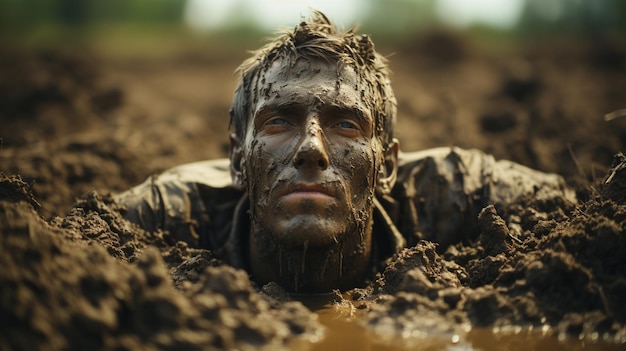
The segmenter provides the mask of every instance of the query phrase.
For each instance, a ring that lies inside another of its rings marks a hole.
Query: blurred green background
[[[220,42],[222,50],[241,49],[242,42],[251,41],[250,47],[255,47],[259,39],[282,27],[292,27],[303,17],[309,16],[311,8],[320,9],[336,22],[347,27],[358,24],[363,32],[372,34],[377,42],[389,45],[420,32],[434,28],[444,28],[479,37],[485,42],[496,46],[504,42],[508,45],[539,38],[565,35],[580,39],[623,35],[626,31],[626,1],[620,0],[351,0],[332,1],[254,0],[5,0],[0,0],[0,38],[4,44],[27,48],[53,46],[79,49],[88,48],[111,54],[126,54],[168,52],[180,50],[203,50],[208,42]]]

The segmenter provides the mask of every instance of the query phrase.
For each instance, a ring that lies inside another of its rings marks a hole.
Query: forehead
[[[315,85],[329,80],[357,84],[359,83],[357,75],[353,66],[344,63],[336,62],[328,62],[323,60],[307,59],[298,59],[295,64],[290,63],[283,60],[278,60],[272,63],[270,67],[263,74],[261,83],[265,82],[268,83],[279,81],[297,81],[306,82],[311,85]]]
[[[366,90],[367,88],[351,64],[331,63],[321,60],[310,60],[300,59],[294,65],[282,60],[277,60],[264,72],[258,78],[256,82],[256,89],[258,98],[255,104],[257,109],[269,104],[285,104],[289,103],[310,104],[318,103],[338,105],[366,110],[366,105],[362,98],[369,95]]]

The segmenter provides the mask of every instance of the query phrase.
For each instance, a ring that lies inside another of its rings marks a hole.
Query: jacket
[[[403,248],[424,240],[436,241],[442,249],[461,240],[473,238],[478,234],[478,214],[486,205],[493,204],[498,208],[517,202],[525,196],[540,198],[562,197],[571,202],[576,202],[575,194],[559,175],[540,172],[507,160],[495,160],[492,156],[475,149],[467,150],[455,147],[442,147],[416,152],[400,154],[397,181],[390,194],[374,201],[374,228],[373,239],[379,261],[389,257]],[[181,165],[149,178],[143,183],[125,192],[114,195],[114,200],[124,208],[124,216],[147,231],[166,230],[175,240],[187,242],[190,246],[209,249],[218,257],[239,268],[247,268],[245,245],[250,231],[250,221],[247,210],[249,206],[247,194],[234,188],[231,183],[228,158]]]

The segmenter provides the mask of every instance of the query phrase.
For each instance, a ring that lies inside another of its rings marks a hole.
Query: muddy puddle
[[[343,350],[392,351],[427,351],[431,350],[466,351],[494,351],[498,350],[517,351],[535,350],[539,351],[572,350],[623,350],[625,345],[609,341],[609,335],[592,334],[588,337],[577,338],[564,335],[554,335],[550,327],[530,328],[512,327],[503,329],[497,328],[472,328],[468,326],[457,333],[438,333],[428,334],[417,331],[399,334],[392,330],[375,331],[365,326],[367,322],[366,312],[360,310],[351,303],[331,303],[328,297],[301,297],[296,298],[317,314],[319,322],[325,327],[324,335],[318,340],[296,341],[289,345],[290,349],[313,351]]]

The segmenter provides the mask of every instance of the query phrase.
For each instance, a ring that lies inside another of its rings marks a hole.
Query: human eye
[[[283,117],[277,116],[269,118],[262,123],[262,128],[266,133],[270,134],[274,134],[281,133],[287,130],[290,125],[289,121]]]
[[[361,136],[362,134],[362,130],[360,126],[356,121],[350,120],[341,120],[335,124],[335,128],[340,135],[351,138]]]
[[[348,121],[342,121],[337,124],[337,127],[341,128],[350,129],[358,129],[358,127],[354,122]]]
[[[279,117],[269,118],[265,123],[267,125],[284,125],[288,124],[287,120],[285,118]]]

